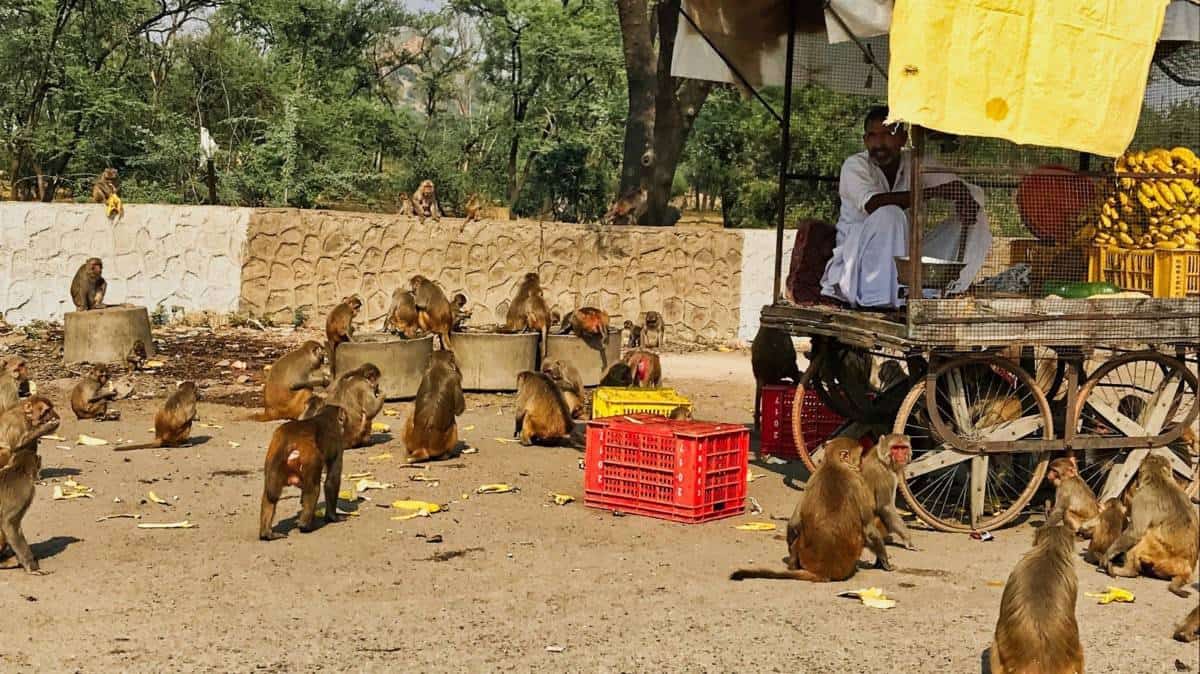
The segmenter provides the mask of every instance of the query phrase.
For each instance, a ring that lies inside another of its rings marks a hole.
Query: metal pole
[[[910,132],[913,146],[910,158],[910,224],[908,252],[910,273],[908,281],[908,300],[923,299],[921,254],[924,218],[922,213],[923,205],[923,193],[921,170],[921,161],[924,148],[924,129],[914,124]]]
[[[787,186],[790,164],[790,127],[792,96],[795,41],[796,3],[788,2],[788,22],[783,111],[781,122],[781,153],[779,179],[778,216],[776,234],[773,302],[777,302],[782,298],[781,285],[781,267],[783,254],[783,243],[787,201]]]

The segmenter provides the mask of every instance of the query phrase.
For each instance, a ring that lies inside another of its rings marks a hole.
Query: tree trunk
[[[624,137],[620,184],[618,197],[645,185],[643,161],[652,148],[656,111],[655,95],[657,78],[654,45],[654,36],[651,31],[651,19],[646,0],[617,0],[617,8],[621,27],[624,58],[626,69],[629,108]],[[678,6],[678,0],[664,4]]]

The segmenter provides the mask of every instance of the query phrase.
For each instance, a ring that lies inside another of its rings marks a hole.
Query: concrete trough
[[[155,351],[147,308],[129,305],[122,305],[107,308],[78,312],[67,312],[64,317],[64,362],[69,364],[86,362],[91,363],[107,363],[124,362],[137,341],[143,342],[148,357],[155,356]]]
[[[464,390],[483,391],[512,391],[516,389],[516,377],[519,372],[536,369],[539,335],[535,333],[507,334],[484,332],[456,332],[451,335],[451,344],[463,376],[462,385]]]
[[[603,375],[612,364],[620,359],[621,351],[621,330],[610,329],[607,344],[600,340],[584,340],[572,334],[564,335],[549,335],[545,356],[546,360],[560,360],[570,363],[578,369],[584,385],[589,387],[598,386]]]
[[[336,350],[334,374],[354,369],[366,363],[374,363],[381,371],[380,388],[385,398],[390,399],[415,397],[421,380],[428,366],[433,348],[433,336],[428,336],[410,340],[384,333],[355,335],[355,341],[341,344]]]

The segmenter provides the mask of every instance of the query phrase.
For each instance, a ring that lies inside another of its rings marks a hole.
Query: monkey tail
[[[164,446],[162,442],[157,440],[153,442],[129,445],[123,445],[114,447],[114,451],[130,451],[154,448],[161,448]]]
[[[739,569],[730,574],[730,580],[738,581],[755,578],[764,579],[803,580],[813,582],[829,582],[828,578],[818,576],[807,570],[803,569],[783,571],[776,571],[768,569]]]

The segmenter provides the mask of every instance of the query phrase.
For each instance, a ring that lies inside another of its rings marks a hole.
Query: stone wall
[[[0,311],[8,322],[23,323],[32,320],[61,320],[64,312],[73,310],[68,288],[77,269],[89,256],[103,258],[108,286],[106,302],[142,304],[152,309],[159,305],[219,311],[235,311],[240,293],[239,273],[250,209],[200,206],[128,205],[124,216],[109,220],[100,204],[4,202],[0,204]]]
[[[737,337],[741,310],[742,234],[716,229],[605,227],[526,221],[484,221],[464,226],[460,218],[420,224],[413,217],[288,209],[256,210],[250,219],[243,268],[241,310],[290,323],[298,310],[308,318],[324,316],[342,297],[357,292],[365,301],[365,316],[371,329],[380,326],[393,290],[418,273],[436,280],[449,295],[462,291],[469,299],[473,325],[500,323],[522,274],[532,270],[539,271],[551,309],[563,312],[579,306],[597,306],[609,312],[617,323],[650,309],[663,312],[671,341],[720,343]]]

